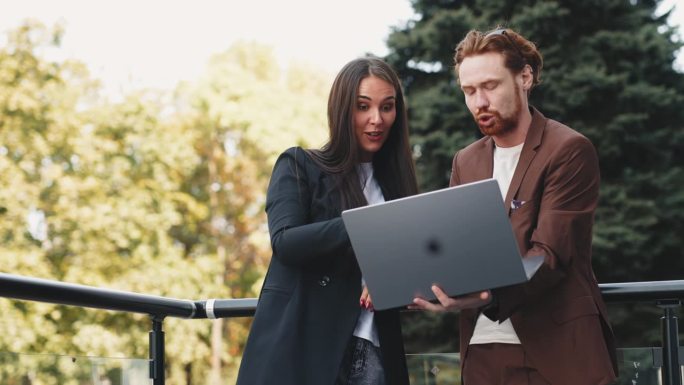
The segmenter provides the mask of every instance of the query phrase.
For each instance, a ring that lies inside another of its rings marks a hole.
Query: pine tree
[[[389,51],[387,59],[400,73],[408,99],[410,121],[421,184],[425,191],[447,186],[453,154],[480,136],[456,83],[453,64],[453,52],[457,44],[470,29],[489,30],[501,25],[512,28],[535,43],[544,56],[543,83],[532,91],[531,103],[548,117],[558,120],[586,135],[594,144],[599,154],[602,178],[601,193],[594,231],[594,269],[600,282],[616,282],[679,279],[684,271],[684,238],[684,168],[682,127],[684,123],[684,76],[673,68],[675,53],[682,44],[675,39],[675,30],[666,24],[667,15],[655,16],[659,0],[530,0],[526,1],[476,0],[459,1],[413,0],[413,6],[419,17],[392,32],[388,39]]]

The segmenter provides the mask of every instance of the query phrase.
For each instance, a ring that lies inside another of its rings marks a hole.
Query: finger
[[[417,308],[418,309],[426,310],[434,312],[444,312],[447,310],[440,304],[434,304],[425,300],[421,298],[415,298],[413,302]]]
[[[367,308],[367,303],[369,294],[366,286],[364,286],[360,297],[360,306],[363,308]]]
[[[473,308],[477,308],[482,306],[490,302],[491,295],[488,290],[487,291],[479,292],[473,293],[453,299],[457,302],[460,309]]]
[[[422,300],[422,298],[420,297],[415,297],[412,304],[407,305],[406,308],[409,310],[427,310],[417,304],[416,303],[417,300]]]
[[[439,286],[435,285],[434,284],[431,288],[433,292],[439,301],[442,305],[448,308],[454,305],[454,300],[445,293]]]
[[[374,310],[371,296],[369,293],[366,297],[365,304],[365,309],[372,311]]]

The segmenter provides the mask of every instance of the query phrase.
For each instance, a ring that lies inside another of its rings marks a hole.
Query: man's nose
[[[489,101],[485,92],[479,90],[476,92],[475,99],[476,97],[475,104],[476,102],[475,107],[478,109],[484,109],[488,107],[489,105]]]

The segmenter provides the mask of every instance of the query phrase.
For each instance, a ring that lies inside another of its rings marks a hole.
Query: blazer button
[[[320,278],[318,282],[318,283],[321,287],[325,287],[329,284],[330,280],[330,277],[326,275]]]

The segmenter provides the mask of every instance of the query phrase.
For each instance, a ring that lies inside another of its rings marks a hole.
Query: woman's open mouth
[[[369,131],[371,132],[367,132],[363,133],[368,137],[368,139],[372,141],[376,141],[382,139],[383,135],[383,131]]]

